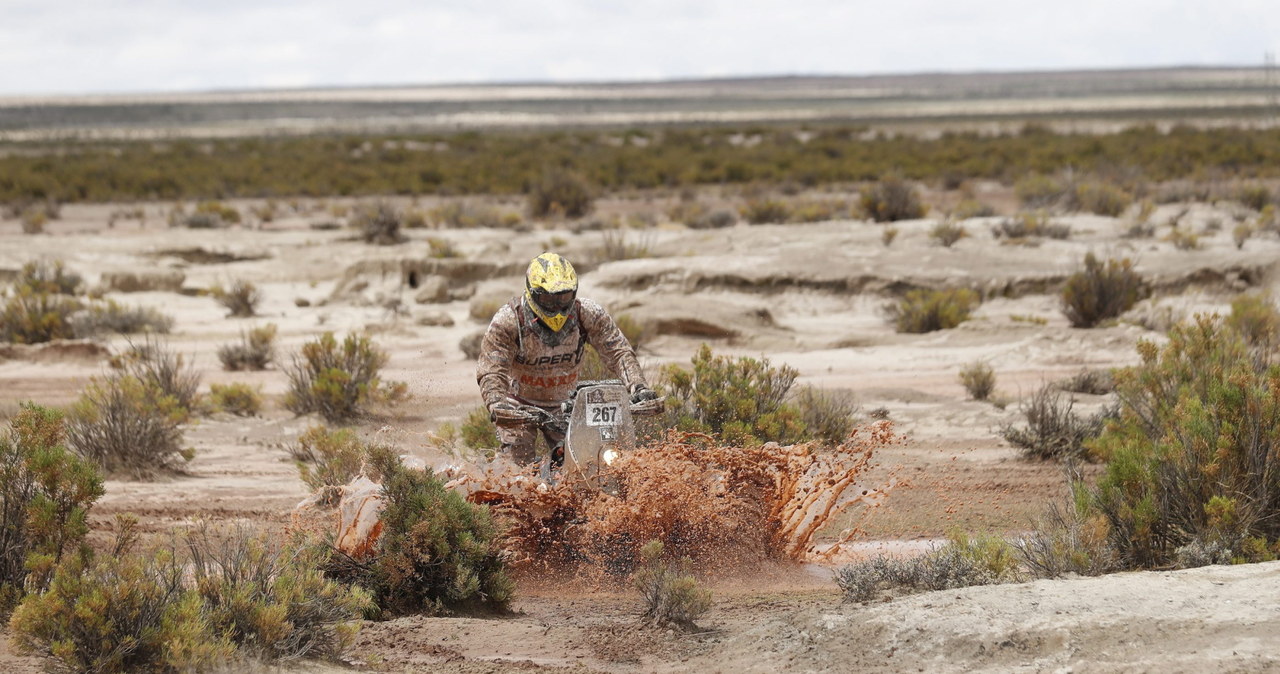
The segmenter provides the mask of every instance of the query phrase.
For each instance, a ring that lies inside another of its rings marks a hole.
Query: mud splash
[[[661,540],[672,557],[688,557],[699,571],[733,568],[766,560],[804,560],[822,556],[814,544],[819,531],[855,506],[876,506],[893,486],[892,481],[874,486],[863,482],[876,450],[898,441],[888,421],[859,427],[846,442],[835,448],[809,444],[782,446],[772,443],[752,448],[720,446],[711,436],[672,432],[661,441],[641,447],[619,459],[614,468],[619,486],[616,494],[589,491],[570,484],[545,485],[509,469],[456,470],[450,484],[473,502],[486,504],[509,526],[508,545],[516,568],[555,570],[578,567],[623,574],[632,568],[640,546],[651,540]],[[837,537],[839,543],[855,534],[851,527]]]

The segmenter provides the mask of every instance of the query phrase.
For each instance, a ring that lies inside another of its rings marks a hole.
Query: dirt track
[[[116,301],[154,306],[177,318],[171,345],[191,356],[207,384],[241,381],[261,385],[272,405],[262,418],[211,417],[189,427],[185,441],[198,450],[187,474],[152,483],[112,480],[94,513],[94,541],[105,541],[111,514],[137,512],[148,531],[158,532],[199,518],[281,525],[306,492],[282,446],[313,422],[279,409],[283,373],[222,373],[214,350],[254,324],[277,323],[284,357],[322,330],[368,330],[392,356],[385,377],[407,381],[414,401],[363,428],[433,462],[443,457],[428,442],[428,432],[447,420],[456,421],[478,403],[472,368],[457,343],[483,325],[468,317],[468,300],[419,305],[398,271],[400,261],[427,258],[427,235],[452,241],[465,257],[510,269],[561,237],[566,255],[584,261],[583,293],[623,312],[670,326],[641,351],[648,366],[686,361],[703,338],[689,332],[691,317],[732,335],[713,341],[717,353],[761,356],[799,368],[802,383],[852,391],[865,411],[883,407],[907,441],[879,456],[882,473],[894,472],[904,484],[863,524],[865,540],[930,541],[956,525],[970,531],[1019,532],[1064,485],[1056,466],[1024,461],[997,436],[999,426],[1020,420],[1016,402],[1042,383],[1089,369],[1132,363],[1136,340],[1158,334],[1129,323],[1092,330],[1070,329],[1051,296],[1033,289],[1069,272],[1086,250],[1113,250],[1137,257],[1140,269],[1182,293],[1159,301],[1177,311],[1224,308],[1238,290],[1268,283],[1280,245],[1273,237],[1252,239],[1238,252],[1225,231],[1208,236],[1203,251],[1177,251],[1168,242],[1120,240],[1124,222],[1094,217],[1074,218],[1074,238],[1030,248],[1003,246],[986,235],[987,222],[968,223],[973,235],[949,250],[930,244],[927,221],[899,223],[902,234],[886,252],[873,224],[841,222],[691,232],[675,227],[652,230],[652,259],[594,265],[588,261],[601,236],[594,232],[412,231],[406,245],[378,249],[352,240],[348,231],[313,231],[305,214],[257,228],[193,232],[125,222],[107,230],[108,206],[69,206],[47,235],[22,236],[15,221],[0,222],[0,269],[15,269],[30,258],[59,257],[94,284],[103,272],[137,269],[180,269],[193,289],[240,277],[258,284],[267,294],[258,319],[227,319],[211,298],[160,292],[108,293]],[[367,626],[356,654],[374,670],[475,672],[568,667],[609,671],[661,671],[1040,670],[1268,669],[1277,667],[1276,564],[1164,574],[1136,574],[935,593],[870,607],[844,606],[824,567],[770,570],[711,584],[717,595],[704,635],[684,636],[639,630],[632,621],[635,599],[624,589],[564,589],[525,578],[514,616],[502,618],[408,618]],[[0,412],[10,412],[20,399],[66,405],[105,364],[104,352],[59,347],[15,350],[0,360]],[[957,329],[920,336],[896,334],[879,313],[890,289],[952,283],[1014,289],[981,305],[974,319]],[[967,400],[955,374],[961,366],[981,358],[994,366],[1003,407]],[[268,257],[224,264],[187,263],[157,251],[193,247]],[[504,275],[479,280],[476,297],[514,292],[519,277]],[[4,671],[34,670],[38,663],[0,649]],[[439,310],[455,321],[452,327],[423,327],[417,319]],[[358,260],[382,260],[383,272],[345,273]],[[1081,410],[1102,404],[1100,397],[1081,396]],[[755,264],[763,250],[774,250],[772,265]],[[1216,216],[1207,210],[1193,214],[1199,223]]]

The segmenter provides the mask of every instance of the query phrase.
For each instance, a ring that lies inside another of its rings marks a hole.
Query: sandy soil
[[[1227,226],[1204,235],[1202,250],[1182,251],[1159,239],[1122,240],[1127,221],[1089,216],[1072,217],[1073,238],[1030,246],[1003,246],[989,235],[990,219],[966,222],[972,236],[945,250],[929,241],[930,220],[897,223],[900,234],[889,249],[880,244],[881,227],[855,221],[697,231],[664,225],[642,234],[653,258],[600,264],[594,258],[602,234],[562,228],[529,232],[410,230],[408,244],[378,248],[353,240],[350,230],[316,231],[310,225],[333,217],[320,212],[296,213],[266,224],[218,231],[168,229],[154,205],[145,226],[127,219],[106,227],[112,205],[67,206],[45,235],[23,236],[16,221],[0,221],[0,278],[36,258],[59,258],[94,285],[110,271],[182,271],[189,290],[239,278],[252,281],[266,293],[257,319],[232,319],[208,296],[167,292],[107,293],[115,301],[157,307],[177,319],[170,343],[191,359],[207,384],[242,381],[261,386],[271,404],[261,418],[216,415],[191,424],[185,440],[197,451],[185,474],[150,483],[113,479],[93,515],[94,541],[106,540],[114,513],[136,512],[148,531],[158,532],[199,519],[279,525],[307,494],[283,447],[316,420],[294,417],[278,405],[287,383],[279,368],[257,373],[223,373],[214,352],[251,326],[276,323],[283,358],[323,330],[368,330],[390,355],[386,378],[407,381],[414,400],[360,427],[430,461],[443,458],[428,434],[442,423],[458,420],[478,403],[473,368],[458,343],[484,326],[469,316],[471,298],[507,296],[517,290],[523,262],[547,247],[560,249],[583,269],[583,294],[658,328],[641,352],[647,367],[686,361],[708,333],[717,353],[766,357],[799,369],[802,383],[853,392],[864,413],[882,408],[906,440],[878,456],[877,475],[896,474],[903,484],[861,524],[865,534],[842,557],[923,549],[956,525],[970,531],[1020,532],[1065,486],[1057,466],[1025,461],[999,437],[998,428],[1021,420],[1017,403],[1045,383],[1082,370],[1132,364],[1136,342],[1159,334],[1129,322],[1092,330],[1071,329],[1049,291],[1090,251],[1132,256],[1161,293],[1133,316],[1223,309],[1239,291],[1269,287],[1280,244],[1273,236],[1253,238],[1237,251]],[[637,628],[636,597],[622,588],[577,587],[539,578],[524,578],[512,616],[404,619],[367,625],[357,649],[356,667],[384,671],[483,672],[550,668],[589,671],[969,671],[1278,670],[1277,564],[1052,581],[926,594],[871,606],[842,605],[828,565],[753,570],[733,579],[709,579],[717,600],[701,634],[683,635]],[[0,414],[11,414],[20,400],[66,405],[126,342],[116,338],[95,346],[60,345],[0,350]],[[961,328],[924,335],[898,335],[884,320],[880,307],[903,289],[955,284],[984,289],[990,297]],[[967,400],[956,372],[977,359],[993,365],[1001,405]],[[405,270],[437,275],[454,298],[421,304]],[[14,654],[0,639],[0,669],[35,672],[40,663]],[[428,236],[447,240],[460,251],[461,260],[428,261]],[[1197,230],[1232,213],[1197,206],[1187,218]],[[183,261],[184,248],[244,258],[224,263]],[[1106,401],[1079,395],[1079,410],[1090,411]],[[422,325],[442,312],[453,325]],[[1175,207],[1162,207],[1154,221],[1169,218]],[[834,522],[828,536],[857,521]]]

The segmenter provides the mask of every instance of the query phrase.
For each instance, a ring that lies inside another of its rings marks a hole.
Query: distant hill
[[[909,128],[982,128],[986,125],[1040,121],[1048,124],[1121,123],[1271,124],[1275,117],[1278,82],[1266,68],[1223,68],[1121,70],[813,77],[805,76],[620,83],[451,85],[44,97],[0,97],[0,139],[15,140],[61,137],[246,136],[324,132],[407,132],[499,128],[612,127],[714,123],[839,122]]]

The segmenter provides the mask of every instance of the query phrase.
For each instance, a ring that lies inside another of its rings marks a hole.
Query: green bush
[[[216,634],[197,593],[183,586],[184,570],[171,553],[159,553],[153,556],[105,556],[92,563],[75,556],[60,564],[46,593],[29,597],[16,610],[10,622],[14,643],[21,652],[44,656],[64,671],[79,672],[196,671],[224,666],[236,651],[229,638]]]
[[[1085,419],[1074,412],[1075,398],[1065,394],[1055,385],[1044,385],[1029,400],[1019,405],[1027,423],[1026,427],[1019,428],[1009,424],[999,431],[1004,439],[1022,450],[1025,457],[1045,460],[1050,459],[1077,460],[1091,458],[1086,450],[1086,443],[1099,435],[1108,419],[1114,416],[1114,410],[1108,409]]]
[[[661,371],[666,394],[667,425],[683,429],[719,434],[725,442],[734,445],[756,445],[770,441],[788,444],[807,439],[807,432],[800,411],[785,400],[799,372],[789,366],[773,367],[767,359],[737,358],[713,355],[710,347],[704,343],[692,360],[692,370],[672,363]]]
[[[492,420],[488,411],[484,406],[480,406],[469,412],[461,427],[461,438],[464,445],[469,448],[479,450],[496,450],[500,445],[497,435],[496,425]]]
[[[1070,238],[1071,228],[1068,224],[1052,222],[1046,211],[1024,211],[1011,218],[1003,219],[999,224],[992,226],[992,235],[998,239],[1002,238],[1015,242],[1024,239],[1036,237],[1041,237],[1060,240]]]
[[[505,609],[511,598],[514,585],[507,574],[499,531],[485,507],[468,503],[458,493],[444,488],[442,481],[430,472],[407,469],[390,448],[375,448],[369,452],[370,470],[381,478],[385,506],[381,514],[382,531],[375,554],[368,560],[334,559],[329,573],[368,589],[384,617],[412,613],[439,613],[459,609]]]
[[[317,412],[328,422],[339,422],[366,415],[370,405],[378,403],[395,403],[406,397],[407,386],[400,382],[383,382],[377,374],[387,361],[387,355],[366,337],[350,333],[339,346],[332,332],[326,332],[319,339],[305,343],[286,370],[291,385],[285,399],[285,407],[298,414]]]
[[[88,532],[87,516],[92,505],[103,492],[102,481],[93,465],[65,449],[65,424],[61,412],[25,403],[0,436],[0,617],[6,617],[26,591],[43,591],[54,568],[65,555],[84,554],[81,543]]]
[[[175,398],[163,393],[155,384],[142,381],[131,375],[117,375],[103,379],[92,380],[79,400],[73,405],[69,414],[67,429],[68,444],[81,455],[95,462],[108,474],[125,473],[137,478],[149,478],[160,472],[175,470],[192,457],[192,452],[181,447],[183,435],[179,426],[190,414]]]
[[[954,328],[968,319],[971,313],[980,303],[980,297],[975,291],[964,288],[934,290],[918,289],[909,291],[898,302],[885,305],[884,310],[899,332],[912,333],[924,333],[938,330]]]
[[[1238,552],[1247,538],[1280,539],[1280,463],[1280,369],[1251,353],[1243,337],[1214,317],[1201,316],[1171,329],[1164,347],[1148,342],[1139,342],[1140,364],[1116,371],[1116,387],[1121,406],[1120,415],[1091,446],[1109,462],[1093,494],[1093,505],[1110,523],[1110,541],[1126,566],[1159,567],[1174,562],[1178,548],[1199,543]]]
[[[501,228],[510,229],[521,224],[520,216],[516,213],[503,211],[497,208],[478,203],[462,201],[450,201],[430,211],[430,220],[439,228],[469,229],[474,228]]]
[[[1231,313],[1226,319],[1226,326],[1240,334],[1250,346],[1269,351],[1280,343],[1280,313],[1268,295],[1247,294],[1238,296],[1231,303]]]
[[[1074,327],[1091,328],[1104,320],[1118,317],[1147,295],[1147,284],[1134,269],[1130,259],[1099,261],[1091,252],[1084,257],[1084,269],[1071,275],[1066,281],[1061,294],[1061,304],[1063,312]]]
[[[210,293],[216,301],[229,311],[228,317],[251,317],[256,315],[257,308],[262,298],[262,292],[251,282],[237,279],[231,283],[230,288],[224,288],[220,285],[212,288]]]
[[[993,537],[980,537],[973,539],[959,532],[952,532],[946,544],[918,557],[897,557],[878,555],[869,559],[842,567],[836,571],[836,581],[843,593],[846,601],[868,602],[887,592],[917,592],[943,590],[1013,581],[1018,579],[1014,547],[1006,541]]]
[[[199,202],[194,210],[195,214],[200,215],[211,216],[217,218],[220,224],[239,224],[242,220],[240,212],[236,208],[215,200]],[[187,226],[192,226],[189,222]]]
[[[785,202],[774,199],[755,199],[748,201],[742,208],[739,215],[750,224],[779,224],[788,222],[792,216],[791,209]]]
[[[365,204],[357,207],[352,217],[351,224],[359,231],[362,238],[365,242],[377,245],[391,245],[403,243],[406,239],[400,230],[403,224],[403,215],[402,211],[386,201],[379,201],[373,204]]]
[[[854,427],[857,406],[851,394],[846,391],[828,390],[808,385],[797,388],[789,397],[789,402],[796,408],[805,427],[805,435],[830,445],[839,445],[848,438]]]
[[[240,342],[223,345],[218,348],[217,355],[225,370],[231,371],[248,370],[264,370],[274,360],[275,352],[274,344],[277,332],[275,323],[250,329],[246,334],[242,332]]]
[[[642,621],[657,627],[671,626],[690,631],[697,629],[695,621],[711,607],[711,592],[701,587],[689,571],[690,560],[686,558],[675,566],[663,558],[664,546],[661,541],[654,540],[647,543],[640,550],[641,562],[632,579],[633,584],[640,593],[643,601]]]
[[[200,526],[182,537],[191,571],[189,583],[203,601],[203,611],[216,634],[223,635],[236,645],[241,655],[268,662],[314,657],[336,659],[349,649],[359,628],[358,619],[373,606],[368,593],[326,578],[322,570],[330,555],[326,549],[295,538],[281,545],[271,534],[240,526],[222,534]]]
[[[1090,212],[1095,214],[1116,217],[1122,214],[1133,201],[1133,195],[1123,189],[1107,183],[1096,181],[1085,181],[1075,185],[1070,194],[1068,209]]]
[[[957,220],[965,220],[980,217],[988,217],[996,215],[995,209],[991,206],[973,199],[966,199],[957,204],[952,214]]]
[[[93,303],[85,310],[72,315],[70,320],[75,336],[85,338],[107,333],[127,335],[132,334],[166,334],[170,332],[174,322],[173,318],[153,308],[138,306],[129,307],[121,305],[112,300],[108,300],[104,303]]]
[[[1065,503],[1052,502],[1045,514],[1034,521],[1030,532],[1018,538],[1014,544],[1024,564],[1033,575],[1040,578],[1058,578],[1070,573],[1086,576],[1096,576],[1116,570],[1118,566],[1116,555],[1108,539],[1109,527],[1106,518],[1090,507],[1088,494],[1081,486],[1076,474],[1072,498]]]
[[[67,295],[76,295],[84,286],[83,278],[77,273],[66,268],[62,260],[42,261],[26,262],[21,269],[17,278],[13,284],[15,288],[28,288],[37,293],[43,293]]]
[[[260,390],[247,384],[237,382],[225,385],[211,384],[210,389],[210,401],[215,408],[238,416],[256,416],[261,412],[263,405],[263,400]]]
[[[933,241],[946,248],[949,248],[960,240],[967,237],[968,233],[964,227],[948,221],[943,221],[938,223],[930,229],[929,236]]]
[[[1025,207],[1034,209],[1047,208],[1053,206],[1063,197],[1067,190],[1062,183],[1052,177],[1039,174],[1032,174],[1019,179],[1015,184],[1015,194]]]
[[[348,484],[360,474],[368,453],[372,446],[362,442],[355,432],[348,428],[330,430],[322,426],[313,426],[301,435],[290,449],[302,480],[312,491],[320,493],[323,502],[329,505],[336,505],[338,494],[335,488]]]
[[[565,170],[553,169],[546,171],[531,187],[528,194],[529,211],[532,217],[559,217],[580,218],[590,213],[594,204],[593,190],[586,180],[578,174]]]
[[[958,375],[959,381],[973,400],[983,401],[988,400],[995,388],[996,379],[994,371],[988,363],[981,361],[975,361],[962,368]]]
[[[1235,198],[1246,206],[1256,211],[1260,211],[1275,201],[1273,192],[1264,185],[1253,183],[1240,186],[1236,191]]]
[[[137,536],[127,524],[112,553],[94,561],[77,556],[59,563],[48,592],[27,598],[16,611],[10,624],[19,650],[51,659],[60,670],[81,672],[190,671],[236,669],[259,663],[310,657],[338,657],[350,647],[359,624],[355,620],[371,605],[367,594],[324,578],[320,568],[327,558],[327,551],[295,540],[278,546],[271,537],[242,528],[223,536],[211,536],[205,527],[183,534],[167,546],[140,553],[131,551]]]
[[[199,406],[199,394],[200,376],[182,355],[171,351],[164,342],[149,338],[141,344],[132,344],[127,352],[112,359],[112,366],[135,378],[147,386],[152,387],[165,396],[171,397],[177,405],[189,412],[195,411]]]
[[[927,211],[914,187],[897,177],[885,177],[875,184],[861,188],[859,204],[866,216],[877,222],[884,222],[922,218]]]
[[[84,306],[74,298],[31,289],[20,285],[6,301],[0,319],[0,336],[7,342],[25,344],[43,343],[57,339],[68,339],[76,336],[71,317]]]

